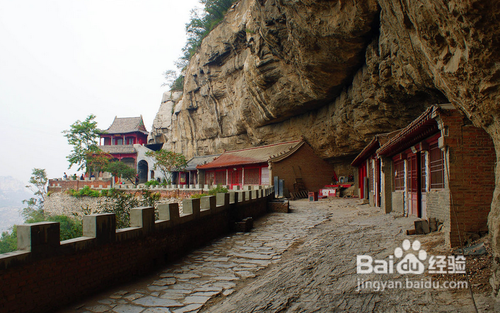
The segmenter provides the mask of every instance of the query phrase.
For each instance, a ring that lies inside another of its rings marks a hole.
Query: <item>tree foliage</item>
[[[154,206],[155,204],[161,197],[159,193],[153,193],[147,190],[141,190],[141,200],[136,195],[115,189],[113,192],[108,194],[104,202],[101,203],[99,210],[101,212],[110,213],[114,213],[116,217],[116,226],[118,229],[125,228],[130,226],[130,209],[143,206]]]
[[[31,185],[25,186],[34,192],[35,197],[22,201],[28,206],[23,209],[22,214],[25,223],[34,223],[46,221],[60,222],[60,240],[65,240],[77,237],[82,236],[83,230],[81,221],[77,218],[60,215],[47,215],[44,210],[44,203],[47,196],[46,186],[48,181],[45,169],[34,168],[29,181]],[[10,231],[4,232],[1,234],[0,241],[0,254],[17,250],[17,227],[13,226]]]
[[[29,220],[35,219],[38,221],[44,219],[44,204],[47,194],[46,187],[48,180],[45,169],[33,168],[32,171],[32,175],[30,178],[29,183],[32,184],[25,187],[29,189],[34,193],[34,197],[27,200],[23,200],[23,203],[28,206],[23,209],[21,213],[26,222],[30,222]]]
[[[103,131],[97,128],[97,122],[94,120],[96,115],[90,114],[83,122],[78,120],[70,126],[70,129],[62,132],[67,139],[69,144],[73,147],[71,154],[66,157],[70,163],[69,168],[74,165],[78,165],[79,166],[77,170],[81,170],[87,167],[89,155],[99,151],[98,146],[100,135]]]
[[[201,44],[202,41],[210,32],[224,17],[227,11],[236,0],[200,0],[200,3],[204,5],[203,10],[192,10],[190,22],[186,24],[186,28],[188,39],[186,46],[183,49],[183,59],[188,60],[194,55]]]
[[[182,50],[182,55],[176,63],[177,68],[182,71],[187,65],[192,56],[196,53],[201,44],[203,39],[216,27],[224,17],[227,11],[236,0],[200,0],[200,4],[204,5],[203,9],[193,9],[191,12],[191,16],[190,20],[186,25],[187,40],[186,44]],[[183,87],[184,77],[181,73],[178,77],[176,71],[169,70],[164,73],[167,82],[163,85],[169,85],[171,91],[182,91]]]
[[[111,159],[113,158],[111,155],[101,150],[97,150],[99,151],[86,151],[87,167],[90,173],[91,172],[102,172],[106,171]]]
[[[107,167],[106,171],[110,173],[114,176],[116,177],[120,177],[129,181],[134,184],[135,184],[135,178],[137,174],[136,170],[135,169],[130,167],[124,163],[120,161],[114,161],[116,162],[111,162]]]
[[[161,149],[157,151],[147,151],[145,156],[153,157],[156,161],[154,167],[155,170],[160,170],[163,174],[165,178],[169,178],[172,171],[183,171],[187,166],[187,161],[184,155],[179,153],[174,152],[162,149]]]

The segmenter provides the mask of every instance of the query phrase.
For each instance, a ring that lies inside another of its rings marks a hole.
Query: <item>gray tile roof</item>
[[[215,154],[217,155],[196,156],[190,159],[185,170],[188,171],[194,171],[198,165],[201,165],[212,162],[216,157],[220,156],[220,154]]]
[[[121,118],[115,117],[115,118],[112,124],[106,131],[106,133],[111,134],[120,134],[136,132],[140,132],[148,134],[144,124],[142,116],[138,117],[129,117]]]

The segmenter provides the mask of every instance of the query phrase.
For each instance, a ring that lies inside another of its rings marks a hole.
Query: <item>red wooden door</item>
[[[229,183],[232,189],[233,186],[240,185],[242,184],[242,169],[240,168],[241,169],[231,170],[230,169],[229,178],[230,182]]]

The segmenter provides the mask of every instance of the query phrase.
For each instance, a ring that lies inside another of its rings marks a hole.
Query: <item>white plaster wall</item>
[[[143,145],[137,144],[135,144],[134,147],[136,149],[137,153],[137,165],[142,160],[146,161],[148,164],[148,181],[151,180],[151,171],[154,171],[154,179],[160,177],[160,179],[168,179],[171,177],[165,177],[162,172],[158,170],[154,170],[155,160],[156,159],[146,156],[146,152],[151,151],[153,150],[149,149]]]

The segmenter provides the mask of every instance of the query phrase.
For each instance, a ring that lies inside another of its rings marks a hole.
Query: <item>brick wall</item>
[[[250,215],[255,218],[266,213],[268,199],[272,196],[271,189],[224,194],[200,199],[183,200],[184,212],[191,212],[180,216],[177,204],[173,204],[160,208],[160,221],[154,221],[154,208],[134,208],[131,213],[131,228],[115,230],[116,221],[114,214],[101,214],[84,217],[84,236],[59,243],[59,224],[50,222],[18,226],[18,247],[22,249],[14,252],[0,255],[0,312],[51,312],[58,308],[95,293],[145,274],[199,246],[230,231],[231,222]]]
[[[279,176],[280,179],[284,179],[285,187],[292,192],[294,191],[294,184],[297,178],[301,176],[306,187],[310,191],[319,191],[323,186],[331,184],[334,173],[334,166],[315,155],[312,149],[308,144],[304,144],[300,149],[284,160],[272,164],[272,175],[275,176]]]
[[[490,209],[494,188],[494,168],[496,160],[496,155],[491,137],[482,129],[475,127],[456,110],[453,114],[448,111],[440,115],[441,119],[448,128],[448,136],[444,136],[444,143],[448,150],[449,158],[449,187],[451,195],[450,201],[452,206],[450,216],[450,225],[451,229],[450,240],[452,246],[460,245],[458,230],[459,230],[463,241],[467,232],[487,231],[487,219]]]

